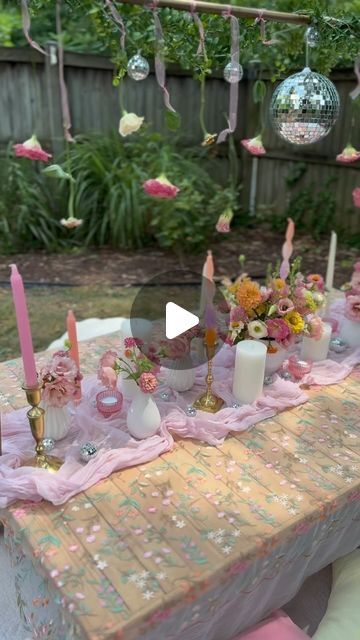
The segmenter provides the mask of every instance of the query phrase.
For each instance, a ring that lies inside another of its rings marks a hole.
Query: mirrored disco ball
[[[270,106],[270,120],[276,132],[285,140],[293,144],[302,145],[315,143],[327,135],[338,117],[340,106],[340,101],[338,93],[333,83],[323,75],[313,72],[307,67],[302,71],[291,76],[283,81],[274,91]]]
[[[129,61],[128,60],[127,71],[128,75],[134,80],[138,81],[143,80],[148,76],[149,72],[149,62],[139,53],[131,57]]]
[[[319,44],[320,40],[320,35],[318,31],[313,27],[308,27],[305,32],[304,40],[308,45],[309,47],[313,48],[317,46]]]
[[[227,82],[231,83],[235,83],[240,82],[243,76],[243,68],[241,64],[234,62],[230,62],[225,66],[224,71],[224,78]]]

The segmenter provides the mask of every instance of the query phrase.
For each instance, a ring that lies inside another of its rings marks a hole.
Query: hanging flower
[[[38,160],[46,163],[53,156],[43,150],[35,134],[33,134],[31,138],[22,143],[16,144],[13,146],[15,153],[16,157],[24,157],[33,160]]]
[[[144,190],[147,194],[151,196],[160,198],[169,199],[175,198],[178,193],[180,189],[174,185],[168,180],[164,174],[161,174],[158,178],[154,179],[150,179],[144,182],[143,185]]]
[[[68,229],[71,229],[79,227],[83,222],[83,220],[71,216],[67,218],[63,218],[60,220],[60,224]]]
[[[353,202],[355,207],[360,208],[360,187],[356,187],[352,192]]]
[[[260,156],[260,155],[264,155],[266,152],[262,142],[262,137],[263,136],[259,135],[251,139],[245,139],[241,140],[241,144],[253,155]]]
[[[145,117],[139,117],[134,113],[130,113],[124,112],[124,114],[121,118],[119,124],[119,132],[121,136],[125,137],[139,130],[143,123]]]
[[[248,332],[250,337],[257,339],[261,339],[267,337],[268,333],[268,331],[265,323],[259,320],[253,320],[255,321],[251,321],[248,325]]]
[[[216,224],[216,230],[220,233],[228,233],[230,230],[230,224],[233,217],[233,212],[231,208],[227,208],[219,217],[219,218]]]
[[[301,333],[304,329],[305,325],[304,321],[300,314],[296,311],[293,310],[286,314],[284,318],[286,323],[287,323],[292,332],[293,333],[298,334],[296,333]]]
[[[351,144],[347,144],[346,146],[341,153],[336,156],[336,161],[340,162],[341,163],[351,163],[356,161],[360,159],[360,151],[357,151]]]
[[[213,145],[216,141],[217,137],[218,134],[212,134],[206,133],[204,136],[204,138],[201,144],[201,146],[205,147]]]

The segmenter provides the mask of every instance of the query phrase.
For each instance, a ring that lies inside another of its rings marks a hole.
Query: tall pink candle
[[[79,353],[77,335],[76,323],[76,319],[74,313],[69,309],[67,316],[67,327],[68,339],[71,345],[70,350],[70,355],[76,364],[78,368],[80,368]]]
[[[17,325],[20,345],[23,363],[25,382],[26,386],[30,388],[36,387],[38,383],[33,349],[32,338],[24,289],[22,277],[19,273],[16,264],[11,264],[11,275],[10,280],[14,305],[15,309]]]

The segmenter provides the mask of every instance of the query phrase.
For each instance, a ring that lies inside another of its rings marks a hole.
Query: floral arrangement
[[[235,344],[244,339],[260,339],[269,341],[268,350],[273,352],[277,350],[274,343],[284,348],[289,347],[295,340],[296,336],[305,335],[318,339],[322,336],[323,325],[321,319],[315,314],[324,302],[323,290],[325,285],[320,275],[313,274],[305,278],[298,270],[299,262],[295,261],[292,266],[287,281],[276,274],[270,277],[266,286],[262,286],[245,275],[241,276],[233,283],[229,281],[225,282],[225,289],[224,293],[228,304],[230,315],[230,329],[227,338],[228,343]]]
[[[56,407],[63,407],[76,397],[77,392],[80,386],[80,382],[82,377],[78,369],[76,364],[70,355],[68,351],[63,350],[55,353],[47,365],[41,369],[40,374],[41,385],[43,391],[42,396],[42,400],[49,405]]]
[[[98,374],[98,378],[104,386],[114,389],[116,387],[118,375],[123,372],[127,375],[126,379],[130,380],[134,380],[143,393],[153,393],[157,390],[158,384],[157,376],[159,372],[159,366],[155,352],[150,360],[151,352],[148,357],[142,354],[139,348],[144,344],[139,338],[127,337],[124,341],[124,346],[123,357],[114,350],[109,350],[105,352],[100,360]]]

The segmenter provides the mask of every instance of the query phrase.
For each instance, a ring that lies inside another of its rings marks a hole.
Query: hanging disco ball
[[[130,58],[129,62],[128,60],[127,71],[129,77],[136,81],[140,81],[145,79],[148,75],[150,70],[148,61],[139,53]]]
[[[293,144],[302,145],[315,143],[327,135],[338,117],[340,106],[340,101],[338,93],[334,85],[329,79],[322,75],[311,71],[307,66],[303,71],[297,73],[284,80],[275,90],[272,97],[270,107],[270,119],[273,127],[280,137]]]
[[[320,40],[320,35],[318,31],[313,27],[308,27],[305,32],[304,40],[309,47],[313,48],[317,46],[319,44]]]
[[[242,65],[236,62],[229,62],[224,69],[224,79],[231,84],[240,82],[243,76],[243,69]]]

